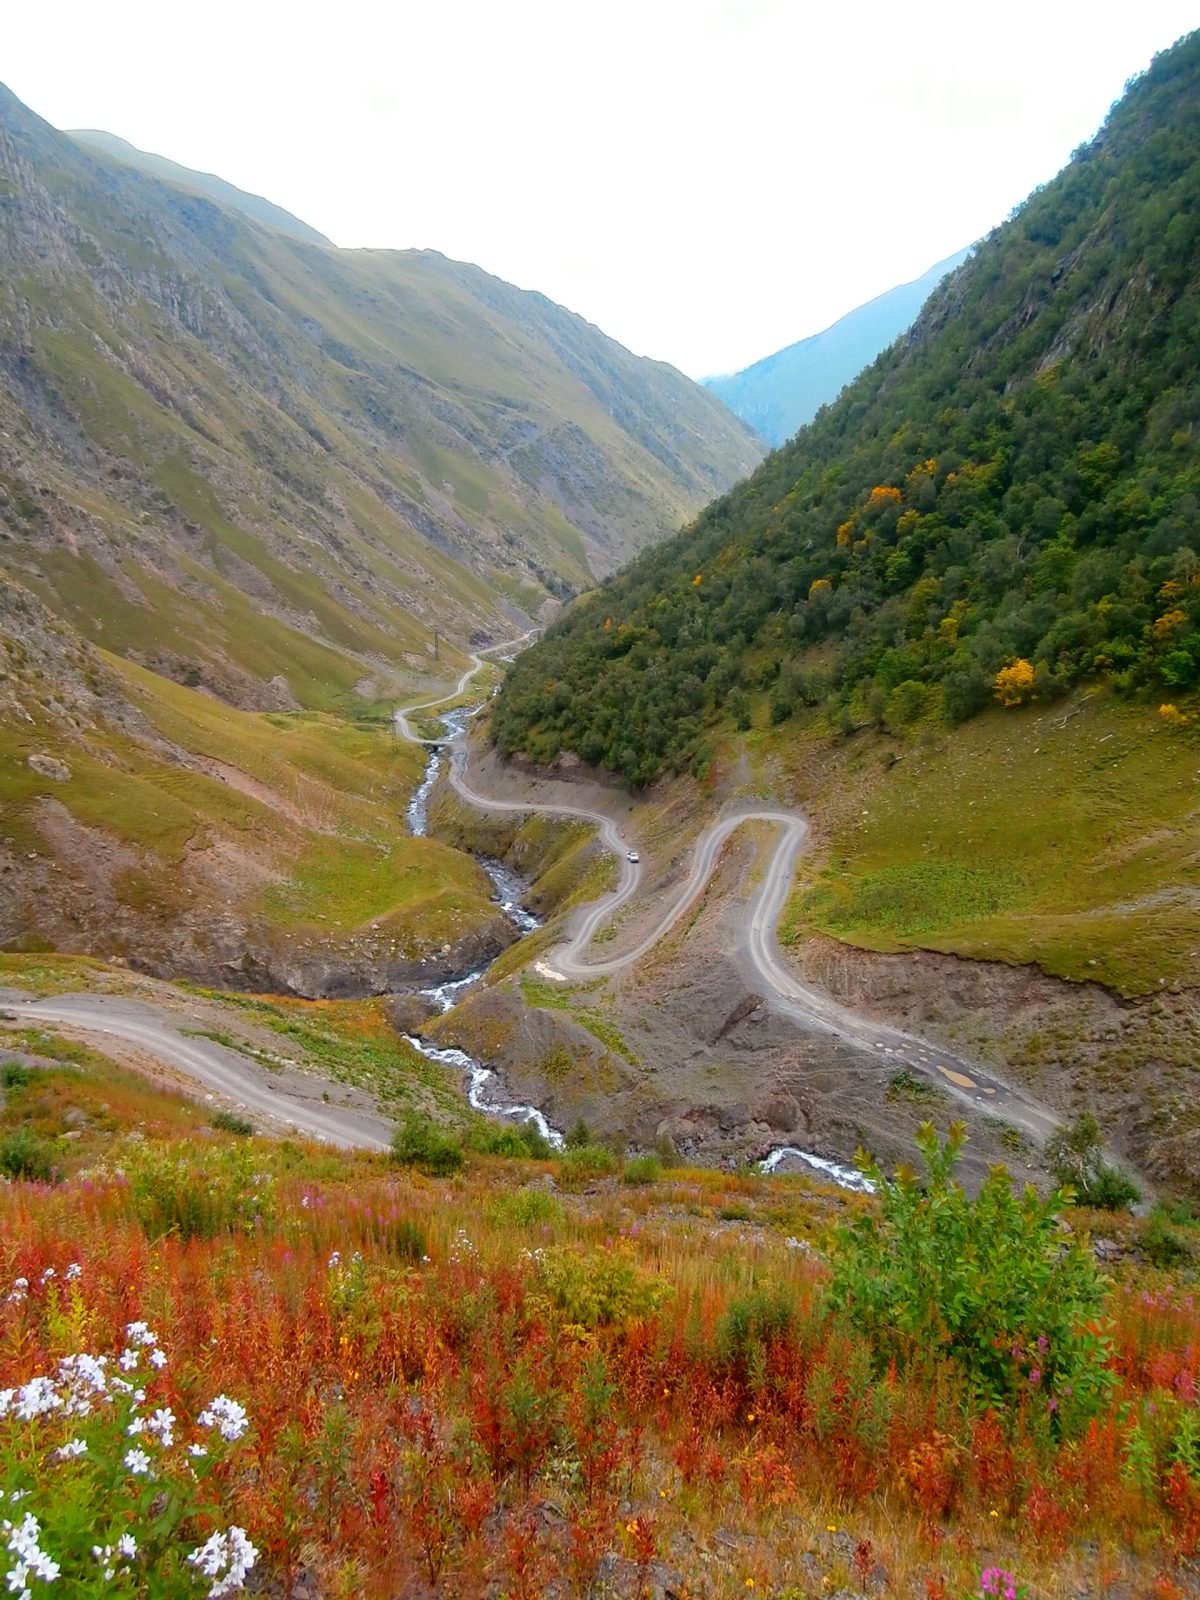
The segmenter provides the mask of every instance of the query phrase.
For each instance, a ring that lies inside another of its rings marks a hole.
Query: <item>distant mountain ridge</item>
[[[433,252],[332,249],[276,207],[248,218],[250,196],[155,159],[153,178],[129,146],[118,157],[58,132],[0,90],[0,510],[7,570],[87,638],[245,707],[272,708],[286,692],[312,706],[419,665],[436,626],[445,645],[510,634],[551,600],[589,586],[645,545],[667,534],[756,462],[762,448],[720,402],[672,368],[638,358],[570,311]]]
[[[113,158],[150,176],[202,192],[258,222],[263,223],[293,237],[317,244],[332,245],[331,241],[316,229],[265,198],[243,190],[214,174],[200,172],[181,165],[159,155],[141,150],[122,138],[102,130],[78,129],[68,131],[68,136],[91,150]]]
[[[841,317],[827,329],[788,346],[734,374],[703,379],[704,384],[771,445],[780,446],[815,415],[821,405],[833,402],[841,390],[912,324],[925,302],[946,274],[959,266],[971,251],[970,246],[939,262],[914,281],[894,287]]]

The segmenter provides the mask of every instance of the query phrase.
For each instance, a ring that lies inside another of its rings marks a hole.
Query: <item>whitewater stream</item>
[[[499,1084],[495,1071],[457,1047],[433,1047],[415,1035],[404,1035],[406,1041],[426,1059],[461,1070],[467,1078],[467,1100],[474,1109],[487,1115],[532,1124],[554,1149],[562,1149],[565,1143],[562,1131],[554,1127],[539,1108],[494,1098]],[[872,1192],[872,1184],[858,1172],[792,1145],[775,1148],[758,1164],[762,1173],[776,1172],[786,1161],[797,1162],[844,1188],[858,1192]],[[543,925],[521,902],[526,886],[514,872],[492,858],[478,855],[477,860],[494,885],[499,908],[524,936]],[[443,745],[424,741],[430,753],[423,780],[412,796],[405,815],[413,836],[428,836],[428,803],[444,767]],[[491,961],[466,976],[417,991],[435,1003],[443,1015],[488,973]],[[450,746],[463,737],[469,723],[482,707],[459,708],[438,718],[446,729],[444,743]]]

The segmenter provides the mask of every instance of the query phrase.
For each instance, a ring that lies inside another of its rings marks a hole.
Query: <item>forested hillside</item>
[[[578,605],[514,666],[493,721],[500,747],[547,761],[568,747],[642,785],[663,769],[704,765],[709,727],[726,712],[745,720],[748,691],[770,690],[771,719],[784,723],[803,703],[819,704],[847,727],[869,720],[898,729],[924,719],[963,721],[991,703],[1060,695],[1087,678],[1176,707],[1200,683],[1200,292],[1200,35],[1190,35],[1131,84],[1099,135],[991,237],[928,304],[917,325],[807,428],[684,531]]]

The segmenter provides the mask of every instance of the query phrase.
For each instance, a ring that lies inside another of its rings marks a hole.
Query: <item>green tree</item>
[[[1022,1398],[1041,1404],[1051,1429],[1075,1432],[1096,1411],[1108,1388],[1105,1339],[1094,1328],[1104,1288],[1093,1255],[1077,1237],[1064,1239],[1058,1220],[1070,1197],[1058,1190],[1043,1202],[1030,1184],[1018,1195],[1005,1168],[993,1167],[974,1199],[954,1177],[966,1134],[961,1122],[951,1125],[944,1147],[928,1121],[916,1136],[925,1169],[923,1177],[902,1166],[890,1182],[872,1159],[860,1153],[859,1163],[879,1194],[879,1208],[839,1231],[830,1303],[872,1342],[880,1368],[893,1361],[904,1370],[930,1370],[947,1360],[959,1368],[979,1403],[1013,1409]]]

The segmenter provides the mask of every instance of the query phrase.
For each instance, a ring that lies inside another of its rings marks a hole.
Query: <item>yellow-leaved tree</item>
[[[1020,705],[1034,698],[1035,675],[1033,666],[1027,659],[1018,658],[1001,669],[996,675],[994,682],[994,692],[1002,704],[1009,707]]]

